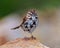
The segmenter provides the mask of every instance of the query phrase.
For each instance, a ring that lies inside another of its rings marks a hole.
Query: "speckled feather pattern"
[[[24,22],[24,23],[21,24],[22,29],[25,31],[27,31],[31,33],[31,31],[32,33],[37,26],[38,24],[38,15],[35,13],[28,12],[26,16],[25,15],[26,19]]]

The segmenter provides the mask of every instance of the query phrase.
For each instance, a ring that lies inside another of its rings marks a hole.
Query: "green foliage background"
[[[42,10],[43,10],[48,7],[49,8],[60,7],[60,0],[0,0],[0,19],[4,17],[10,13],[20,10],[22,13],[24,10],[25,9],[32,8],[36,8]]]

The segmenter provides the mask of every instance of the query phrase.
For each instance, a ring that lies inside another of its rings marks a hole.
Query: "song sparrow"
[[[25,31],[29,32],[29,34],[30,32],[32,36],[30,37],[34,38],[32,34],[32,33],[37,26],[38,24],[38,16],[35,10],[31,9],[33,10],[28,11],[26,15],[23,19],[22,23],[18,26],[14,28],[11,29],[15,30],[13,29],[18,29],[20,27]]]

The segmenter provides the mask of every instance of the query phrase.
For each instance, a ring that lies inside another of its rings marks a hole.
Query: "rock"
[[[4,36],[0,36],[0,46],[6,43],[7,41],[7,40]]]
[[[50,48],[48,47],[47,47],[39,42],[37,39],[26,39],[21,38],[8,42],[5,44],[1,46],[0,47],[1,48]]]

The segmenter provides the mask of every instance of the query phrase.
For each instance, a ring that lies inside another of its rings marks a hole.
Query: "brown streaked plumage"
[[[18,29],[20,27],[25,31],[29,32],[29,34],[30,32],[32,36],[30,37],[34,38],[32,34],[32,33],[37,26],[38,24],[38,16],[36,12],[34,11],[36,10],[31,10],[27,12],[27,14],[23,19],[22,23],[18,26],[14,28],[11,29],[15,30],[13,29]]]

